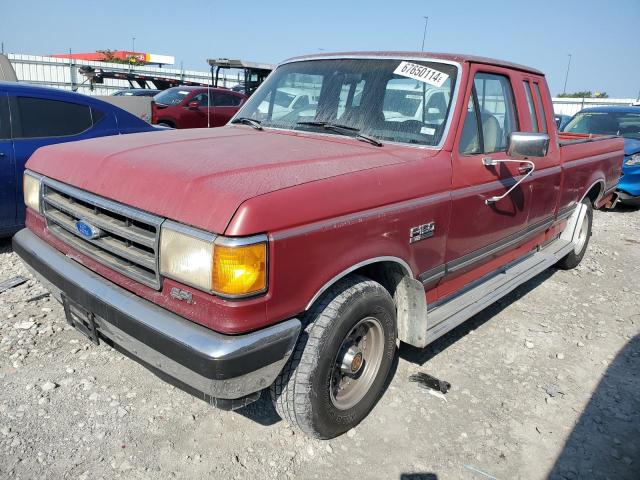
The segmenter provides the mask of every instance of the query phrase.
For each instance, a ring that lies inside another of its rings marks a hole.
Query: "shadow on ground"
[[[13,252],[12,251],[11,241],[11,237],[7,238],[0,238],[0,254],[9,253]]]
[[[385,388],[386,389],[393,378],[397,369],[399,356],[407,361],[422,365],[478,327],[488,321],[508,306],[530,292],[553,275],[556,270],[548,269],[519,287],[512,292],[431,344],[427,347],[422,349],[402,344],[391,369]],[[237,413],[264,426],[269,426],[279,422],[280,418],[276,412],[270,398],[269,392],[265,390],[258,401],[235,411]],[[419,475],[417,474],[405,474],[409,475]]]
[[[552,269],[548,269],[517,288],[509,294],[485,309],[426,347],[421,349],[405,344],[401,344],[400,352],[400,356],[405,360],[419,365],[423,365],[437,355],[442,352],[472,331],[478,328],[491,319],[507,307],[536,288],[548,279],[554,275],[556,270]]]
[[[619,352],[606,371],[570,435],[549,476],[550,480],[579,479],[585,478],[598,479],[636,480],[640,478],[640,335],[637,335]]]

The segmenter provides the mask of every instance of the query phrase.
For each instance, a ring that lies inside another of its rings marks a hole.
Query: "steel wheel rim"
[[[582,221],[574,249],[574,253],[578,256],[583,249],[587,239],[588,229],[588,225],[589,221],[588,219],[588,215],[585,214]]]
[[[379,320],[374,317],[366,317],[358,322],[350,331],[341,344],[332,367],[329,387],[331,400],[334,406],[340,410],[350,409],[362,400],[371,387],[377,376],[384,354],[384,331]],[[359,359],[357,353],[362,353]]]

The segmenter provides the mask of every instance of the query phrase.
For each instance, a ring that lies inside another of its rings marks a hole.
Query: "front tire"
[[[271,388],[271,397],[277,411],[281,417],[311,436],[322,439],[333,438],[351,429],[364,419],[375,405],[383,391],[394,359],[396,344],[396,323],[394,302],[386,289],[376,282],[356,275],[337,282],[307,314],[307,324],[289,361]]]
[[[581,202],[586,208],[586,212],[581,223],[577,228],[579,228],[574,244],[574,249],[556,264],[557,268],[565,270],[572,269],[579,265],[586,252],[592,232],[593,212],[593,208],[590,200],[586,198]]]

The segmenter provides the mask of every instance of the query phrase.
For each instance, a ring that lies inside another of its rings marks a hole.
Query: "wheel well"
[[[408,274],[400,264],[392,261],[381,261],[375,263],[369,264],[359,268],[352,272],[352,274],[358,274],[368,278],[379,283],[388,291],[393,299],[397,287],[402,277]]]
[[[350,273],[363,276],[379,283],[387,290],[394,301],[397,314],[396,318],[398,339],[411,345],[421,348],[427,345],[427,307],[424,287],[420,281],[415,279],[408,267],[393,261],[380,261],[362,266]]]
[[[592,205],[595,205],[596,201],[600,198],[602,194],[604,189],[604,185],[602,181],[598,181],[592,186],[583,198],[587,198],[591,201]]]
[[[305,311],[309,310],[324,294],[329,288],[341,279],[354,274],[358,274],[382,284],[390,293],[393,296],[398,283],[405,275],[412,279],[412,273],[409,265],[401,259],[396,257],[378,257],[354,265],[334,277],[319,290],[316,293],[306,306]],[[395,276],[398,279],[394,280]]]
[[[173,128],[176,128],[176,126],[174,122],[170,120],[162,119],[161,119],[157,121],[157,124],[164,124],[169,126]]]

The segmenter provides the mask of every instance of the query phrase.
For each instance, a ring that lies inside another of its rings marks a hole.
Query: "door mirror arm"
[[[535,170],[535,165],[533,161],[522,159],[524,160],[502,159],[493,159],[490,157],[483,157],[482,162],[486,167],[495,166],[501,163],[516,163],[520,164],[524,163],[527,164],[526,169],[526,174],[506,191],[505,193],[499,196],[491,197],[485,200],[485,204],[487,205],[495,203],[501,200],[507,196],[527,178],[532,175]],[[523,168],[519,171],[523,172]]]

